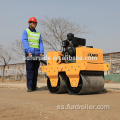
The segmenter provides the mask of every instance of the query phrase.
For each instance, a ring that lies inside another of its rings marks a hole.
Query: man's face
[[[30,22],[29,25],[30,27],[35,28],[36,28],[37,24],[36,22]]]

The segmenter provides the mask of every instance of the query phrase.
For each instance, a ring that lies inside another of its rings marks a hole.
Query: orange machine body
[[[69,79],[70,83],[72,87],[77,87],[79,82],[79,77],[80,71],[108,71],[110,67],[110,64],[108,63],[103,64],[103,53],[102,49],[91,48],[85,47],[76,47],[76,58],[75,62],[71,63],[65,62],[67,63],[61,63],[61,56],[63,56],[62,52],[60,51],[49,51],[47,54],[47,65],[42,67],[43,72],[47,73],[47,75],[50,79],[51,85],[52,87],[56,87],[58,83],[58,76],[59,72],[65,72],[67,76]]]

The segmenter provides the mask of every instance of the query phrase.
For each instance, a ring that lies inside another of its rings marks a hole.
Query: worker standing
[[[38,32],[37,32],[35,28],[36,28],[37,24],[38,23],[36,18],[35,17],[31,17],[28,22],[29,26],[28,28],[23,31],[22,40],[23,45],[25,54],[25,57],[30,57],[32,58],[38,56],[42,56],[44,53],[44,48],[41,36],[42,35]],[[35,91],[40,89],[37,86],[37,82],[38,70],[40,63],[41,62],[36,59],[26,59],[26,61],[25,59],[26,63],[27,79],[27,88],[28,88],[27,92],[30,92]]]

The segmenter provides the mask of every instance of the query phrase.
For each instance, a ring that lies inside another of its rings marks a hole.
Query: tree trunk
[[[4,81],[4,78],[5,66],[3,66],[3,71],[2,82]]]

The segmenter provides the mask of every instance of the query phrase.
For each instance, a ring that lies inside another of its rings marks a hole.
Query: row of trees
[[[76,35],[77,34],[87,33],[86,31],[85,33],[86,27],[86,26],[81,27],[77,24],[76,24],[72,22],[68,20],[70,19],[60,18],[51,18],[45,17],[45,19],[43,19],[39,20],[39,24],[41,35],[42,33],[42,38],[44,46],[45,49],[49,51],[52,50],[56,51],[61,50],[61,45],[62,41],[66,39],[68,37],[66,37],[68,33],[72,33]],[[8,63],[12,60],[16,60],[15,56],[20,57],[18,58],[22,58],[24,55],[24,49],[22,44],[22,40],[15,40],[11,47],[10,47],[9,51],[5,50],[1,45],[0,48],[0,64],[4,65],[3,66],[3,77],[2,81],[4,78],[4,73],[6,65],[8,65]]]

